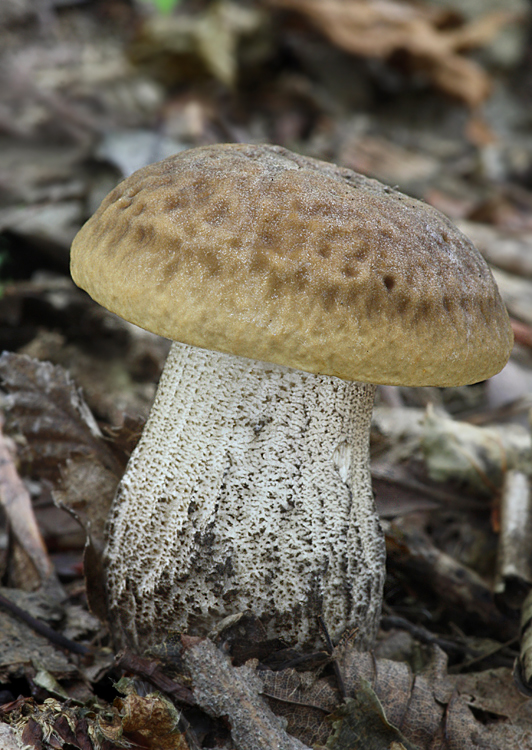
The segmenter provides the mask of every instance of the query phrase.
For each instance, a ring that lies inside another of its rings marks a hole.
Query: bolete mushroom
[[[71,275],[96,301],[131,322],[174,340],[143,435],[129,463],[110,512],[106,557],[110,613],[119,638],[138,650],[159,644],[171,630],[203,634],[224,617],[248,609],[260,616],[269,632],[308,644],[317,638],[316,616],[321,614],[334,638],[353,626],[360,648],[372,645],[378,626],[385,569],[385,549],[371,488],[368,447],[375,384],[451,386],[482,381],[502,369],[509,356],[513,338],[507,315],[487,265],[472,244],[439,211],[352,171],[268,145],[213,145],[185,151],[138,171],[116,187],[78,234],[72,246]]]

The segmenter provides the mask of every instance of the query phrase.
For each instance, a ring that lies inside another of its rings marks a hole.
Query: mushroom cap
[[[473,245],[447,218],[430,206],[350,170],[296,154],[278,146],[222,144],[191,149],[141,169],[117,185],[77,235],[71,248],[71,271],[74,281],[105,307],[138,326],[183,343],[350,380],[389,384],[450,386],[478,382],[498,372],[508,360],[513,341],[508,316],[488,266]]]

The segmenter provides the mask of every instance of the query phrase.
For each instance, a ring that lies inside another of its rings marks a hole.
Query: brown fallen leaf
[[[92,611],[102,620],[106,620],[106,613],[101,560],[104,544],[104,526],[115,490],[139,433],[137,421],[125,419],[122,430],[114,430],[109,438],[103,435],[80,391],[62,367],[5,351],[0,357],[0,379],[8,394],[5,400],[9,428],[19,439],[19,457],[28,475],[48,479],[55,486],[54,499],[58,507],[68,510],[78,521],[86,533],[85,564],[87,594]]]
[[[448,19],[448,11],[409,2],[362,0],[268,0],[270,5],[298,12],[306,16],[333,44],[350,53],[366,57],[386,59],[396,52],[406,53],[413,68],[426,74],[435,86],[476,109],[490,95],[491,85],[488,75],[477,63],[464,57],[461,51],[486,45],[506,23],[516,20],[514,14],[507,12],[492,13],[454,29],[441,28]]]
[[[361,685],[354,698],[350,698],[329,717],[335,731],[328,740],[326,747],[330,750],[418,750],[418,748],[408,741],[397,728],[391,725],[387,719],[383,708],[374,691],[366,680],[361,680]]]
[[[125,739],[137,741],[150,750],[188,750],[189,746],[183,733],[179,727],[181,715],[174,705],[165,697],[157,693],[151,693],[144,697],[135,693],[131,693],[124,698],[116,699],[114,705],[119,710]]]
[[[183,651],[183,661],[189,672],[195,697],[200,707],[213,717],[223,717],[229,722],[235,750],[272,750],[308,750],[307,746],[286,732],[280,719],[274,714],[260,695],[262,684],[254,669],[248,665],[236,668],[232,666],[227,656],[217,649],[211,641],[206,639],[187,648]]]
[[[41,725],[34,719],[30,717],[22,733],[21,738],[25,746],[28,746],[37,750],[41,750],[44,748],[43,741],[43,730]]]
[[[474,673],[461,674],[456,677],[456,686],[461,696],[468,706],[478,711],[483,711],[501,719],[508,719],[516,725],[520,724],[524,727],[532,728],[532,700],[520,692],[509,668],[497,668]]]
[[[59,485],[53,492],[54,501],[58,507],[65,508],[72,512],[90,537],[93,545],[98,552],[102,553],[104,542],[104,529],[110,505],[115,493],[119,478],[114,472],[107,469],[95,455],[88,456],[77,456],[67,460],[61,474]]]
[[[28,475],[48,478],[53,482],[57,480],[60,467],[73,455],[96,456],[103,466],[120,477],[123,467],[108,446],[94,418],[77,387],[62,367],[5,351],[0,357],[0,379],[8,394],[5,400],[7,412],[7,426],[24,437],[24,441],[19,447],[19,458],[26,466]]]
[[[142,657],[129,650],[125,650],[118,655],[117,660],[117,666],[124,671],[135,675],[148,682],[177,702],[189,706],[195,706],[196,704],[192,691],[187,687],[182,684],[175,681],[165,674],[158,660],[151,659]],[[181,646],[179,642],[179,650],[181,650]]]
[[[376,748],[389,750],[415,746],[422,750],[523,750],[532,747],[532,701],[518,696],[510,670],[497,670],[496,679],[468,676],[453,677],[448,675],[446,657],[440,649],[434,648],[431,660],[422,672],[414,674],[406,663],[374,658],[373,654],[356,651],[346,638],[334,652],[349,700],[343,705],[337,692],[337,707],[332,713],[333,721],[344,720],[334,739],[324,740],[322,734],[311,742],[315,746],[346,750]],[[309,687],[309,675],[286,669],[290,674],[259,672],[264,686],[263,695],[276,696],[272,706],[284,701],[286,717],[288,704],[293,703],[294,711],[329,712],[335,695],[327,690],[319,698],[320,684],[326,682],[326,678],[313,679]],[[479,710],[489,712],[497,706],[498,722],[485,724],[470,711],[476,706],[477,694]],[[399,728],[401,735],[388,734],[387,724]],[[366,683],[370,685],[383,710],[365,687]],[[361,745],[356,733],[365,737]],[[380,725],[381,732],[372,731]]]
[[[327,719],[341,703],[342,699],[335,681],[330,678],[318,677],[314,672],[298,672],[294,669],[287,668],[276,672],[264,671],[260,673],[264,688],[262,694],[268,701],[274,712],[286,721],[288,732],[310,746],[325,745],[333,727]]]
[[[21,698],[0,708],[0,727],[9,726],[20,750],[61,750],[61,748],[74,748],[78,750],[130,750],[135,747],[144,747],[124,738],[121,718],[118,709],[95,701],[90,707],[82,708],[50,698],[38,705],[32,698]]]
[[[17,439],[18,455],[27,475],[48,479],[55,486],[54,499],[58,505],[72,512],[91,537],[97,551],[102,549],[105,523],[109,506],[130,455],[141,433],[143,420],[124,417],[122,426],[102,433],[80,391],[65,370],[60,366],[5,351],[0,357],[0,381],[8,393],[5,402],[9,430]]]

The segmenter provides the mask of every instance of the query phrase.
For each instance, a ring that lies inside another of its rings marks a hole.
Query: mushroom
[[[132,323],[173,340],[151,413],[116,494],[108,522],[106,558],[109,611],[117,639],[140,651],[160,644],[171,630],[204,635],[224,617],[249,609],[261,618],[268,632],[310,645],[317,640],[317,614],[322,616],[333,638],[354,627],[359,648],[371,647],[378,627],[385,570],[385,547],[372,493],[369,464],[369,431],[376,384],[453,386],[481,381],[500,371],[509,356],[513,340],[507,314],[487,265],[468,239],[435,209],[354,172],[273,146],[224,144],[191,149],[140,170],[118,185],[77,235],[71,248],[72,278],[98,302]]]

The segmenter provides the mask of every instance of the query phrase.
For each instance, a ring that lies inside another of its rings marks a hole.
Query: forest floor
[[[0,347],[0,410],[0,748],[66,748],[241,749],[326,747],[333,750],[424,748],[532,748],[532,557],[532,437],[532,22],[526,0],[408,2],[404,0],[184,0],[168,15],[147,0],[3,0],[0,9]],[[185,149],[220,142],[272,143],[361,172],[424,201],[446,214],[475,244],[491,267],[510,316],[516,341],[510,361],[500,374],[480,384],[450,389],[379,387],[372,429],[372,472],[377,505],[386,535],[388,567],[381,629],[374,654],[358,653],[346,639],[310,655],[266,637],[252,612],[225,627],[211,641],[182,637],[172,651],[154,655],[115,654],[107,627],[100,554],[109,505],[152,403],[170,342],[131,326],[95,304],[69,277],[69,247],[77,231],[117,182],[143,166]]]

